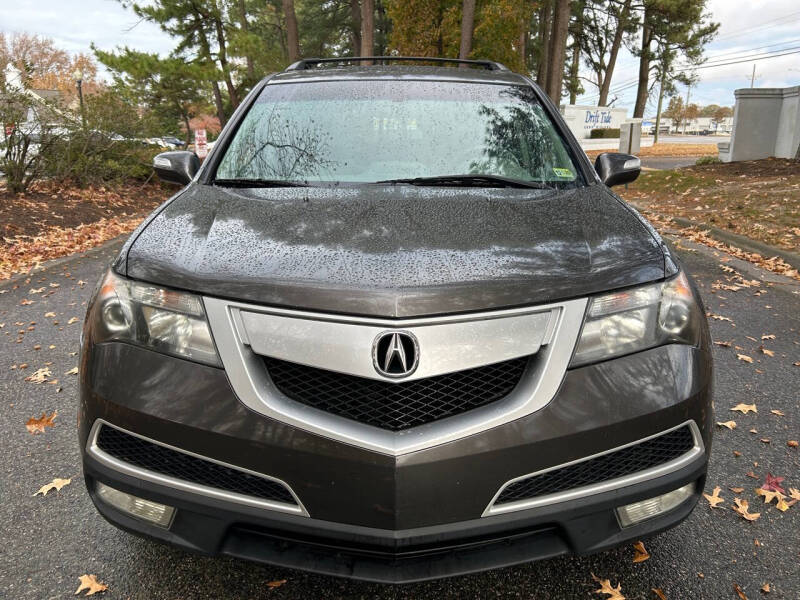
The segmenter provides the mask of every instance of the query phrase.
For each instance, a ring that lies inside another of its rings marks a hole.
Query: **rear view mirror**
[[[200,162],[197,156],[193,152],[185,151],[168,151],[156,155],[153,160],[153,166],[156,173],[160,179],[166,182],[182,185],[188,184],[194,177],[200,166]]]
[[[641,162],[639,158],[633,155],[617,153],[603,153],[598,156],[595,163],[595,168],[603,183],[609,187],[632,182],[637,179],[641,171]]]

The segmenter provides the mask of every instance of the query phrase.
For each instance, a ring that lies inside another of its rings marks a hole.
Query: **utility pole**
[[[689,105],[690,94],[691,88],[691,84],[687,86],[687,91],[686,102],[684,107],[683,116],[683,135],[686,135],[687,120],[686,115]]]
[[[656,121],[655,126],[654,139],[653,143],[654,145],[658,143],[660,125],[663,102],[664,88],[664,83],[666,71],[666,67],[662,67],[659,95],[657,109]]]
[[[756,65],[754,62],[753,66],[751,78],[751,83],[750,88],[753,88],[754,86],[755,74],[756,69]]]

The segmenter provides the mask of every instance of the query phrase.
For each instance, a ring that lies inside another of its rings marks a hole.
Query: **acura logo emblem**
[[[386,331],[377,336],[373,345],[373,363],[377,372],[387,377],[396,378],[404,377],[413,373],[417,367],[419,358],[419,348],[418,343],[414,335],[406,331]]]

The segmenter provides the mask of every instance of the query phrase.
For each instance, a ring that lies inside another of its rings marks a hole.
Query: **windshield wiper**
[[[425,177],[391,179],[374,182],[378,184],[403,184],[423,186],[454,186],[477,187],[506,187],[548,189],[557,189],[556,187],[543,182],[527,181],[496,175],[484,174],[467,174],[463,175],[448,175]]]
[[[266,179],[215,179],[212,184],[227,187],[252,188],[266,188],[289,187],[308,187],[308,185],[301,182]]]

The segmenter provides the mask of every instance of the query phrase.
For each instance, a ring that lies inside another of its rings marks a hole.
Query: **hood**
[[[559,193],[527,189],[445,188],[401,186],[366,186],[342,188],[280,188],[243,190],[193,184],[160,209],[130,240],[117,263],[117,270],[132,278],[209,295],[268,305],[369,316],[399,318],[537,304],[658,280],[665,276],[665,257],[660,239],[639,216],[600,184]]]

